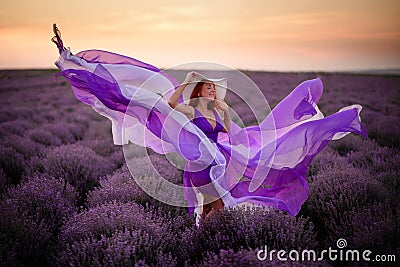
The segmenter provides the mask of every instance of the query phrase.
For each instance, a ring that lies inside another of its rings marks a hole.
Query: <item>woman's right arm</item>
[[[194,72],[192,72],[188,74],[187,79],[177,88],[168,101],[169,105],[176,110],[184,114],[191,120],[194,116],[194,108],[191,106],[184,104],[179,104],[178,102],[184,90],[189,82],[192,81],[193,77],[195,76]]]

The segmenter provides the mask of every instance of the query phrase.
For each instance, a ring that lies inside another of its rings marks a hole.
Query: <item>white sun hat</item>
[[[226,78],[214,79],[209,78],[201,74],[196,72],[196,75],[191,82],[187,82],[192,72],[189,72],[186,77],[185,81],[182,83],[187,83],[187,85],[184,90],[182,95],[184,103],[188,103],[190,99],[190,96],[194,88],[198,82],[205,81],[210,81],[214,83],[216,90],[216,98],[221,101],[225,98],[227,90],[227,80]]]

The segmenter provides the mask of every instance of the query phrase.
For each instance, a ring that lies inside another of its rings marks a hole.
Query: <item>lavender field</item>
[[[304,262],[259,261],[256,253],[265,246],[274,250],[311,249],[319,251],[336,246],[337,239],[344,238],[347,242],[346,249],[371,250],[373,255],[395,255],[398,264],[400,257],[400,76],[356,75],[333,73],[289,73],[245,72],[259,86],[272,108],[302,81],[320,76],[324,84],[324,93],[318,105],[326,116],[347,105],[358,104],[363,106],[361,117],[369,135],[368,139],[352,134],[331,143],[313,160],[308,177],[310,195],[297,217],[282,212],[263,208],[230,208],[215,214],[207,224],[196,226],[194,217],[187,215],[187,209],[164,204],[150,197],[138,186],[128,170],[122,147],[113,145],[110,121],[76,99],[68,83],[62,78],[55,82],[56,70],[0,70],[0,135],[1,139],[0,166],[0,266],[267,266],[271,265],[304,266],[365,266],[369,262],[340,261]],[[182,171],[170,164],[163,156],[147,151],[154,166],[176,184],[182,184]],[[130,154],[131,160],[137,163],[132,175],[155,175],[153,170],[142,162],[147,152],[134,146]],[[247,124],[253,119],[241,113],[238,105],[236,110]],[[236,104],[227,99],[234,109]]]

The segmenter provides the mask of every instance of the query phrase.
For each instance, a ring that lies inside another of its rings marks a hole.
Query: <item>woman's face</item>
[[[200,92],[200,97],[202,97],[210,100],[214,100],[216,97],[216,91],[214,83],[210,82],[205,82],[202,87],[201,91]]]

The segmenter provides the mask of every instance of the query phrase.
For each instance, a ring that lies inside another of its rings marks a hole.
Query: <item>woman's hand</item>
[[[230,121],[229,107],[227,103],[225,101],[221,100],[222,101],[218,101],[218,103],[220,107],[223,112],[223,118],[225,129],[228,131],[226,132],[230,132],[231,120]]]
[[[223,101],[219,101],[219,103],[221,110],[225,113],[227,113],[229,111],[229,107],[226,102],[222,100]]]
[[[195,78],[199,77],[199,74],[196,72],[192,71],[188,73],[185,79],[184,83],[189,83],[195,80]]]

